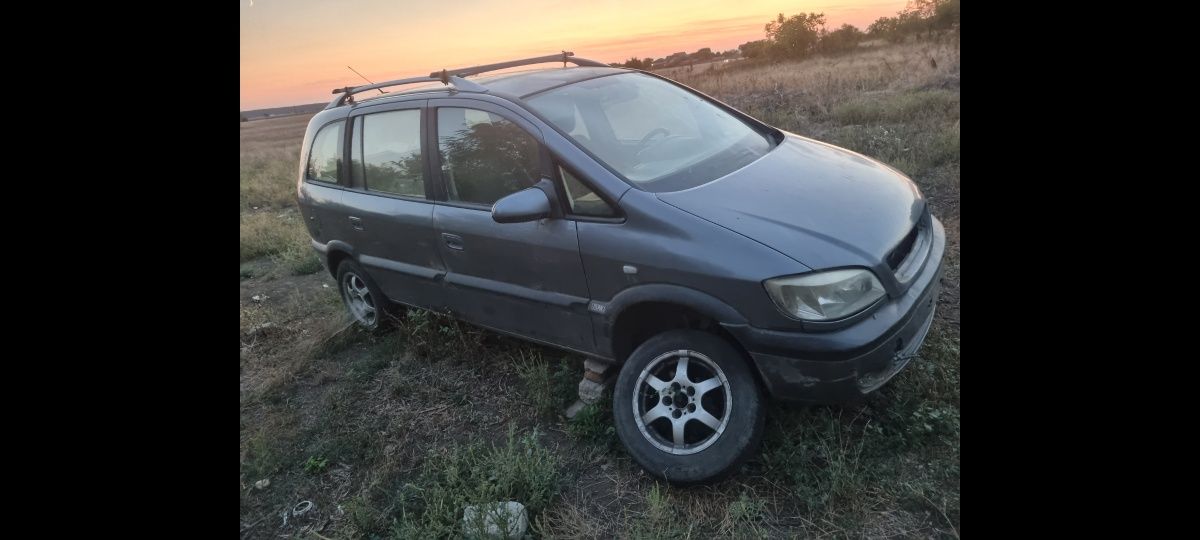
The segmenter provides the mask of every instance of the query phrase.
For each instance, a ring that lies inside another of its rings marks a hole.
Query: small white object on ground
[[[484,505],[473,505],[465,507],[463,518],[463,530],[465,538],[498,538],[513,539],[523,537],[528,527],[528,516],[524,505],[515,501],[489,503]]]
[[[313,502],[305,500],[299,503],[293,507],[292,511],[292,515],[297,517],[309,511],[313,506]]]
[[[267,487],[271,484],[269,479],[262,479],[254,483],[254,487],[257,489],[262,489]]]
[[[586,405],[583,401],[578,400],[568,407],[564,413],[567,419],[573,419]]]

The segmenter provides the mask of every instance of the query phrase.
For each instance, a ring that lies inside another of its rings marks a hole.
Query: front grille
[[[911,251],[916,242],[918,235],[919,222],[901,241],[898,246],[891,251],[885,259],[890,269],[896,271],[904,261]]]

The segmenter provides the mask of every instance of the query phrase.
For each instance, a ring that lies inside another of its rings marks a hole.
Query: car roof
[[[490,77],[473,80],[495,92],[523,97],[555,87],[601,76],[630,71],[626,69],[609,67],[571,67],[567,68],[550,68],[495,75]]]
[[[467,79],[488,89],[490,94],[524,97],[552,88],[597,77],[632,71],[624,68],[582,66],[578,67],[533,69],[483,76],[471,77]],[[384,95],[355,99],[355,105],[372,105],[389,102],[396,98],[420,93],[439,92],[449,93],[452,89],[437,81],[406,86],[401,90],[391,91]]]

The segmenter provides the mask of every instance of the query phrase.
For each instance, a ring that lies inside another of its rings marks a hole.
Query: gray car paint
[[[459,235],[475,257],[468,263],[440,237],[437,246],[446,271],[433,277],[441,301],[405,302],[422,307],[456,306],[461,317],[495,329],[611,361],[623,360],[614,356],[612,329],[624,311],[646,302],[666,302],[690,308],[721,323],[744,341],[764,332],[771,344],[766,350],[750,342],[741,343],[753,356],[759,348],[777,354],[788,336],[811,336],[828,351],[837,351],[842,335],[855,351],[879,341],[908,321],[897,305],[912,295],[901,290],[882,260],[921,217],[925,203],[912,182],[889,167],[855,153],[772,128],[718,102],[722,108],[771,133],[780,143],[757,161],[718,180],[685,191],[654,194],[632,186],[526,107],[519,97],[502,92],[472,93],[434,89],[410,94],[376,98],[364,104],[325,110],[312,118],[302,151],[301,176],[315,129],[356,109],[379,111],[402,107],[406,101],[447,98],[449,103],[501,108],[544,144],[548,156],[563,163],[605,199],[616,203],[620,218],[594,219],[554,217],[526,223],[496,224],[482,209],[436,200],[426,202],[433,220],[429,227],[441,234]],[[780,312],[761,285],[768,278],[846,266],[874,268],[890,296],[850,320],[820,325],[799,322]],[[301,177],[297,188],[302,213],[325,222],[329,206],[345,211],[365,205],[357,198],[378,196],[344,187],[322,186]],[[314,247],[327,257],[348,256],[360,261],[372,239],[350,235],[341,224],[314,232]],[[917,281],[927,284],[940,267],[941,250],[932,262]],[[428,174],[439,181],[431,156]],[[809,356],[798,348],[790,356]]]
[[[667,203],[766,244],[813,268],[833,268],[843,266],[875,266],[916,224],[924,208],[924,201],[915,185],[907,178],[888,167],[859,154],[789,133],[783,143],[750,165],[709,183],[683,191],[656,194]]]
[[[541,189],[537,187],[532,187],[519,192],[513,196],[506,197],[496,202],[492,209],[491,214],[494,221],[501,224],[526,222],[550,217],[552,212],[552,205],[551,198]]]

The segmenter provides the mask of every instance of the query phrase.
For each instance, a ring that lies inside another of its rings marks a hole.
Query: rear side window
[[[539,180],[539,144],[532,136],[514,123],[494,114],[479,110],[462,108],[438,108],[437,112],[440,164],[449,200],[489,205],[507,195],[532,186]]]
[[[356,121],[352,142],[353,174],[356,180],[360,180],[367,190],[391,194],[422,198],[426,198],[421,148],[420,125],[420,111],[413,109],[364,115]]]
[[[344,122],[337,122],[322,127],[314,137],[308,160],[306,175],[308,179],[324,182],[338,183],[342,160],[343,130]]]

